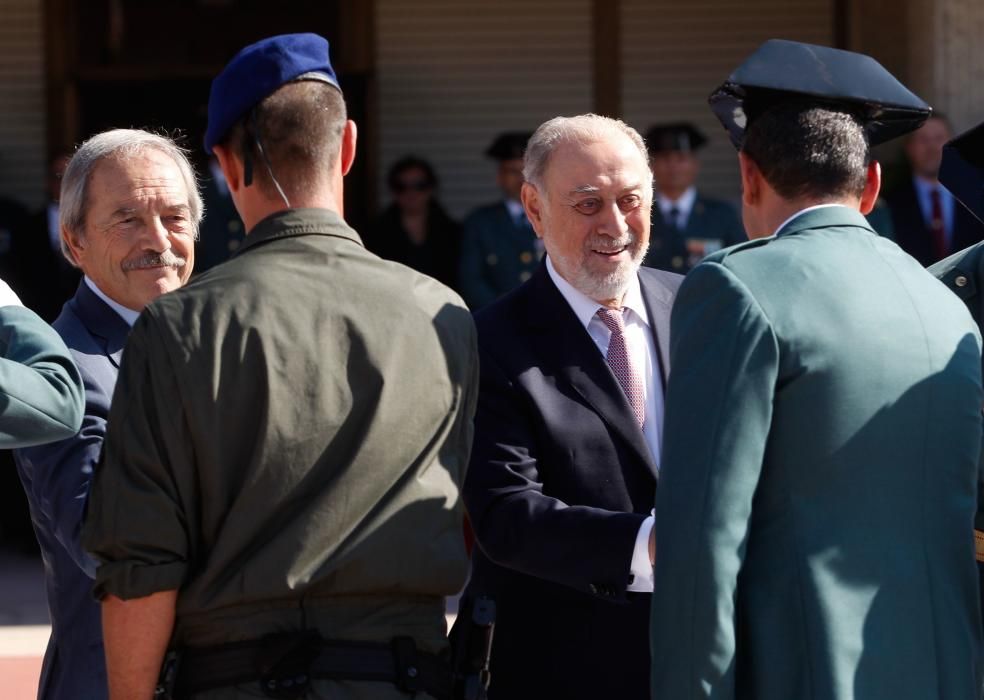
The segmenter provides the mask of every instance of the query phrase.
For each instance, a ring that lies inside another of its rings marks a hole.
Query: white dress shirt
[[[88,287],[101,299],[111,307],[132,328],[140,313],[140,312],[128,308],[118,303],[103,293],[93,281],[87,275],[83,279]]]
[[[657,466],[659,461],[664,405],[662,381],[660,376],[657,352],[648,312],[643,300],[638,276],[634,274],[623,299],[624,336],[629,357],[634,369],[643,379],[645,411],[645,419],[642,429],[646,443]],[[575,288],[558,274],[548,255],[546,261],[548,274],[594,342],[604,359],[607,355],[611,332],[596,314],[602,306]],[[650,533],[655,522],[652,512],[642,524],[637,534],[630,570],[633,578],[627,590],[635,592],[653,592],[653,568],[650,562],[648,546]]]
[[[841,207],[846,205],[835,203],[826,203],[824,204],[814,205],[803,209],[795,213],[778,226],[772,235],[776,235],[777,234],[792,221],[802,215],[808,212],[820,209],[834,207]]]
[[[691,186],[676,200],[671,200],[657,190],[655,194],[655,202],[663,217],[664,221],[669,220],[671,210],[675,208],[677,211],[676,221],[674,223],[678,229],[683,230],[686,226],[697,197],[697,192],[695,187]]]

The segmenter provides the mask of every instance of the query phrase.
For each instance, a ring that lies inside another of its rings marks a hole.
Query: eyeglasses
[[[400,181],[396,182],[393,188],[395,193],[400,194],[408,191],[423,192],[429,191],[432,187],[430,182],[426,180],[412,180],[408,181]]]

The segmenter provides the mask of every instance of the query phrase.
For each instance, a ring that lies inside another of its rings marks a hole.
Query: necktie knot
[[[612,333],[621,333],[624,329],[624,319],[622,309],[601,308],[596,312],[604,324]]]

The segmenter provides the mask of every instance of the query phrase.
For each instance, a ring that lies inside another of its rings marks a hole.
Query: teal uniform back
[[[804,212],[771,238],[753,241],[714,254],[690,273],[680,290],[672,318],[671,375],[668,386],[661,478],[657,494],[655,590],[652,611],[653,697],[788,700],[793,698],[917,700],[978,697],[981,642],[973,531],[980,448],[981,365],[979,332],[962,304],[895,244],[876,235],[860,214],[843,206]]]

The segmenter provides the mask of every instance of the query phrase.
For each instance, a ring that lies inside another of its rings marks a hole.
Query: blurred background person
[[[365,241],[367,247],[381,257],[404,264],[457,290],[457,269],[460,250],[461,225],[450,218],[436,197],[438,182],[435,171],[428,161],[410,154],[395,162],[390,168],[387,179],[392,201],[376,221]]]
[[[226,181],[216,160],[212,157],[208,159],[207,174],[201,181],[201,192],[207,217],[202,221],[199,240],[196,246],[195,274],[199,274],[225,261],[238,250],[245,237],[245,231],[241,220],[235,209]]]
[[[706,143],[706,137],[690,122],[679,122],[652,125],[645,137],[655,184],[654,203],[652,214],[650,250],[643,264],[684,274],[706,255],[728,246],[746,240],[745,232],[734,207],[725,201],[699,195],[696,185],[701,166],[697,153]]]
[[[60,152],[49,163],[46,180],[46,203],[26,219],[23,228],[14,232],[13,251],[17,264],[11,280],[25,304],[49,323],[56,319],[64,303],[74,295],[81,276],[78,269],[69,264],[61,250],[59,219],[59,200],[62,177],[72,154],[68,152]]]
[[[895,238],[900,247],[925,266],[939,261],[951,254],[981,240],[981,231],[971,215],[962,207],[957,207],[953,197],[940,183],[938,179],[943,147],[953,134],[948,120],[942,113],[934,113],[923,126],[908,136],[904,144],[904,154],[911,171],[911,177],[885,196],[891,215]]]
[[[536,236],[519,200],[523,182],[523,155],[531,134],[527,132],[507,132],[498,135],[486,151],[486,155],[498,162],[496,182],[503,194],[502,200],[479,207],[470,213],[464,222],[461,259],[459,267],[460,292],[472,311],[483,307],[530,278],[543,254],[542,244]]]

